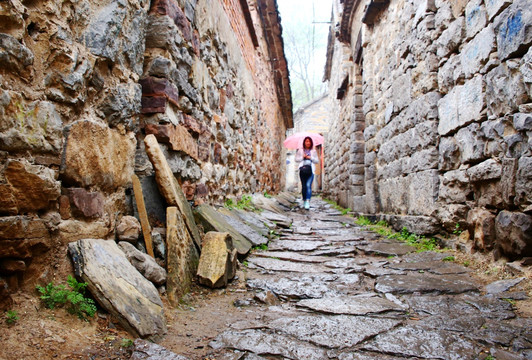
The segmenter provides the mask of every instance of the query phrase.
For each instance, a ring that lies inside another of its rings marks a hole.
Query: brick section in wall
[[[254,25],[248,21],[246,24],[246,12],[249,19],[249,9],[243,9],[242,4],[246,1],[236,0],[222,0],[223,6],[226,13],[229,18],[231,26],[239,43],[242,50],[242,54],[250,71],[254,74],[256,73],[255,62],[255,48],[248,24],[249,25]],[[253,34],[255,33],[253,29]]]

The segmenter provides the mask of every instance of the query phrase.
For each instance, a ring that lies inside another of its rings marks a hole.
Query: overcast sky
[[[310,60],[309,71],[318,83],[325,85],[321,81],[323,74],[326,58],[327,36],[328,38],[332,5],[332,0],[277,0],[278,8],[281,18],[281,24],[283,28],[283,34],[285,37],[288,31],[311,31],[314,41],[314,55]],[[290,44],[284,40],[285,54],[289,63],[292,59],[291,54],[295,51],[289,48]],[[290,74],[291,81],[294,80]]]

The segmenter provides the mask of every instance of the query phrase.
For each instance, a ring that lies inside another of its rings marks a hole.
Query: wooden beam
[[[149,223],[146,209],[143,194],[141,185],[138,176],[134,174],[132,177],[133,189],[140,220],[146,248],[147,253],[155,259],[153,249],[151,234],[151,228]]]

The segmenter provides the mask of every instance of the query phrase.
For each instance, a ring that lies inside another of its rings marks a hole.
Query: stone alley
[[[215,325],[215,319],[207,320],[205,329],[196,334],[188,333],[179,326],[174,331],[190,338],[195,348],[183,349],[179,356],[168,351],[176,346],[176,333],[170,334],[160,343],[168,349],[140,340],[136,341],[133,359],[403,359],[532,359],[532,318],[517,315],[515,303],[528,298],[523,286],[530,286],[530,278],[520,277],[485,284],[473,275],[470,269],[455,261],[452,255],[443,251],[416,252],[415,248],[404,243],[386,238],[355,224],[353,217],[345,216],[324,200],[314,200],[309,213],[296,206],[294,210],[281,213],[262,211],[261,217],[278,231],[280,236],[271,240],[266,249],[253,251],[244,261],[238,277],[216,301],[218,305],[233,300],[231,316],[218,313],[216,304],[195,308],[173,319],[186,327],[206,313],[227,319],[226,328],[214,337],[207,327]],[[212,335],[195,341],[195,335]]]

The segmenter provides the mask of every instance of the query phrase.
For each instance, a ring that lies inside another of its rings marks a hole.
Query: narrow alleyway
[[[235,282],[246,283],[240,286],[240,298],[233,303],[242,312],[230,316],[226,329],[210,340],[206,357],[195,357],[192,349],[181,354],[194,359],[386,359],[532,359],[532,319],[517,316],[513,304],[528,297],[520,288],[528,280],[521,278],[500,281],[484,286],[472,276],[468,268],[458,264],[445,252],[417,252],[409,245],[384,238],[355,224],[352,217],[343,216],[329,204],[319,199],[315,199],[309,212],[297,208],[283,214],[263,213],[263,217],[277,225],[281,235],[269,243],[267,250],[255,250],[244,262],[244,276]],[[194,314],[189,314],[186,324],[194,320]],[[199,314],[210,309],[195,309]]]

